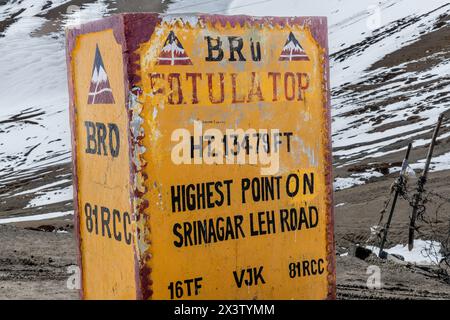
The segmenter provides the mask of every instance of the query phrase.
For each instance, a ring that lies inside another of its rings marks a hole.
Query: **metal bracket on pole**
[[[388,218],[387,222],[384,229],[383,236],[380,246],[379,255],[380,259],[384,257],[383,251],[384,247],[387,237],[388,230],[390,226],[393,215],[398,197],[400,192],[399,188],[396,188],[390,212]],[[404,158],[400,175],[397,180],[396,185],[399,186],[403,184],[404,182],[404,176],[406,172],[408,165],[408,160],[412,146],[412,143],[409,143],[408,145],[406,154]]]
[[[418,181],[417,190],[413,197],[413,209],[410,221],[409,229],[408,246],[409,251],[413,250],[414,245],[414,241],[415,223],[416,222],[419,205],[422,199],[422,194],[424,191],[424,186],[427,180],[427,177],[436,141],[443,118],[445,114],[441,114],[438,119],[432,138],[429,148],[424,169]]]

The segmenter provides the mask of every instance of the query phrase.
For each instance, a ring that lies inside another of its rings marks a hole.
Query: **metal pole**
[[[432,138],[429,148],[425,165],[424,169],[421,176],[418,181],[418,185],[417,190],[413,197],[413,209],[411,217],[409,229],[408,246],[409,251],[413,250],[414,245],[414,241],[415,223],[417,218],[417,214],[418,208],[427,178],[427,176],[433,153],[435,144],[444,115],[445,114],[441,114],[438,119]]]
[[[397,188],[395,192],[394,197],[391,208],[386,225],[384,229],[383,237],[380,245],[379,256],[381,259],[384,247],[387,237],[388,230],[390,226],[393,215],[400,190]],[[408,145],[406,154],[404,159],[403,162],[401,170],[400,175],[398,178],[397,185],[402,185],[404,181],[403,181],[406,171],[408,164],[408,160],[412,146],[412,143],[409,143]]]

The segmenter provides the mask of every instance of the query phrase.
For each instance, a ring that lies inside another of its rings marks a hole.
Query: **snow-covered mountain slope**
[[[396,171],[408,141],[414,141],[413,161],[418,169],[425,154],[425,148],[439,113],[450,108],[450,65],[447,61],[450,55],[450,30],[449,21],[450,5],[448,1],[390,0],[377,1],[365,0],[199,0],[181,0],[175,1],[145,0],[0,0],[0,217],[71,210],[70,141],[63,27],[119,12],[132,11],[204,12],[222,14],[276,15],[280,16],[303,15],[320,15],[328,17],[331,61],[334,154],[338,188],[360,183],[368,178]],[[435,170],[450,169],[450,122],[445,120],[433,166]]]
[[[70,136],[68,109],[68,93],[66,75],[65,47],[64,27],[82,23],[120,12],[167,12],[190,11],[219,10],[225,13],[230,2],[225,0],[214,0],[211,7],[203,1],[137,0],[0,0],[0,224],[3,218],[30,214],[37,215],[64,211],[71,212],[72,200]]]
[[[360,183],[371,177],[383,176],[386,170],[397,172],[408,142],[413,142],[413,160],[418,162],[412,165],[416,169],[422,168],[425,151],[439,114],[450,109],[450,2],[443,0],[422,1],[414,0],[390,0],[378,1],[376,6],[371,0],[335,0],[299,1],[289,0],[256,2],[252,0],[233,0],[229,9],[230,14],[277,15],[323,15],[328,17],[331,74],[333,118],[333,152],[336,175],[341,177],[336,180],[338,189]],[[450,170],[450,120],[445,119],[431,170]]]
[[[9,217],[21,214],[38,214],[60,211],[70,211],[72,207],[70,132],[68,113],[68,93],[66,75],[65,44],[64,27],[90,21],[114,13],[128,11],[149,11],[162,12],[165,7],[160,1],[110,0],[91,1],[69,0],[2,0],[0,4],[0,197],[0,217]]]

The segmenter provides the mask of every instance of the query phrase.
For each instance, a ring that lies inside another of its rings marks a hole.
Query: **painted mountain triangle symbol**
[[[103,61],[98,45],[97,44],[93,68],[92,75],[88,97],[88,104],[113,104],[115,103],[111,88],[106,71],[104,66]]]
[[[186,53],[180,41],[171,30],[165,42],[161,52],[158,58],[157,65],[192,65],[192,62]]]
[[[292,32],[290,32],[287,40],[284,46],[278,61],[309,61],[309,59],[305,51],[301,45]]]

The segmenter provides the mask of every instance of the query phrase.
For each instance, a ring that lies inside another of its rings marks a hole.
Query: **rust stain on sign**
[[[68,31],[68,52],[74,149],[74,171],[84,298],[204,299],[329,299],[335,297],[335,268],[334,255],[329,92],[326,19],[321,17],[290,18],[202,15],[171,16],[150,14],[126,14],[85,25]]]

